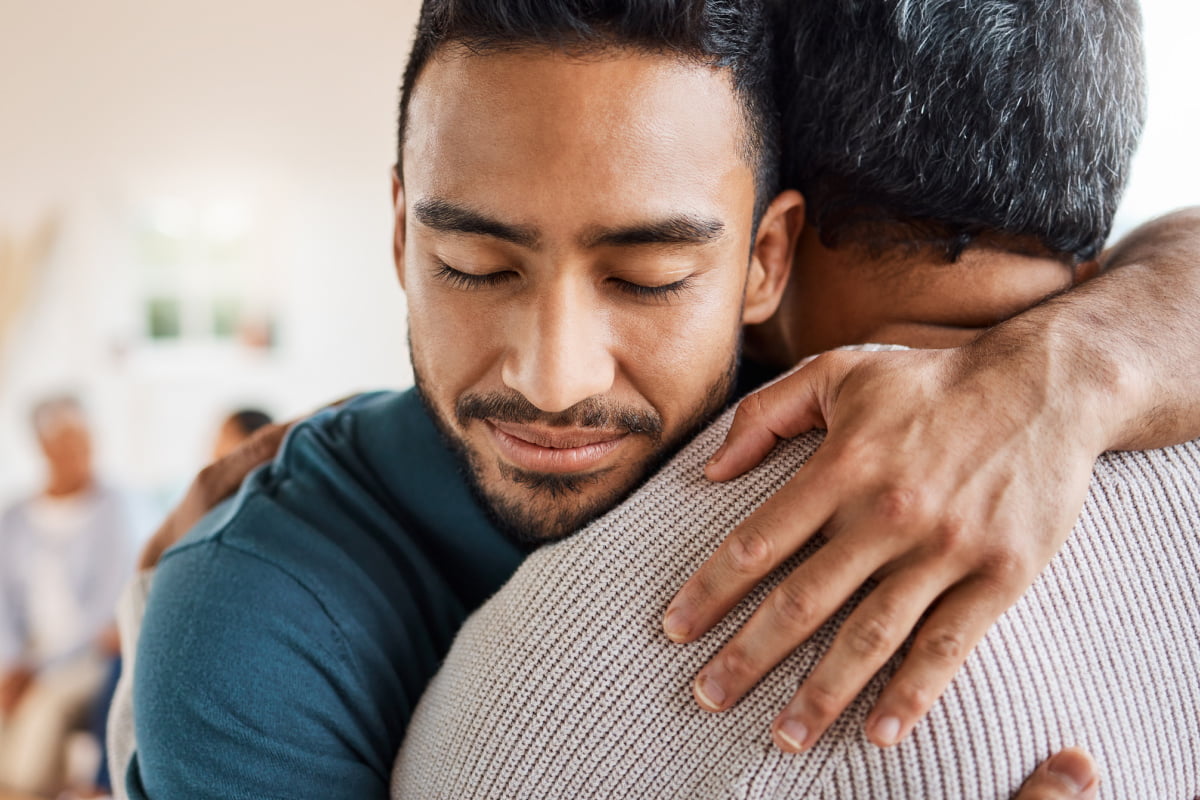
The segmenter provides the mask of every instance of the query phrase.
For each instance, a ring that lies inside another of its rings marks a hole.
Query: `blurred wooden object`
[[[5,343],[15,320],[30,299],[36,276],[47,260],[60,230],[58,215],[50,214],[28,235],[24,237],[0,233],[0,353],[3,353]]]

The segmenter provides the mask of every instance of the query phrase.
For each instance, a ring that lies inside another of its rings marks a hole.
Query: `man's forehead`
[[[742,201],[743,190],[753,193],[754,173],[743,157],[743,117],[728,72],[670,56],[622,50],[581,57],[540,48],[483,55],[443,54],[429,63],[413,94],[405,140],[404,173],[408,196],[446,198],[459,202],[471,197],[475,207],[497,209],[556,205],[567,214],[573,205],[619,209],[657,198],[677,207],[688,206],[711,217],[711,209]]]

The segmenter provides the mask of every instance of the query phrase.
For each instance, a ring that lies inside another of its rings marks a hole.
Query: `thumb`
[[[820,401],[830,377],[827,358],[818,358],[805,367],[782,379],[747,396],[740,402],[725,440],[706,466],[705,475],[710,481],[725,481],[735,478],[761,463],[779,439],[791,438],[825,424]]]
[[[1090,756],[1082,750],[1072,748],[1060,752],[1041,764],[1024,784],[1014,800],[1091,800],[1097,796],[1100,780],[1097,774],[1095,765]]]

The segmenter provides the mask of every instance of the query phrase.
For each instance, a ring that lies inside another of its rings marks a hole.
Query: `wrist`
[[[1125,449],[1133,439],[1132,431],[1149,398],[1145,377],[1133,359],[1119,357],[1095,326],[1079,323],[1065,306],[1053,300],[1024,315],[1012,319],[996,327],[972,344],[972,360],[996,372],[999,386],[1025,392],[1031,419],[1041,420],[1043,429],[1068,440],[1092,459],[1110,449]]]

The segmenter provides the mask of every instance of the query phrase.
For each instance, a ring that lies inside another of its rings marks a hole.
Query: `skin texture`
[[[937,253],[919,251],[877,255],[863,248],[846,245],[833,250],[822,244],[817,229],[807,226],[800,236],[796,256],[780,310],[769,321],[746,331],[747,354],[785,370],[804,358],[847,345],[868,342],[893,342],[921,348],[944,348],[966,344],[991,327],[1096,274],[1096,262],[1074,266],[1051,256],[1020,255],[999,245],[978,246],[967,249],[957,261],[949,263]]]
[[[829,288],[855,300],[870,320],[857,328],[839,314],[816,315],[829,329],[804,333],[785,317],[804,303],[787,303],[776,324],[777,351],[789,359],[853,335],[871,340],[947,349],[888,353],[827,353],[790,378],[744,400],[726,442],[706,471],[711,480],[727,480],[755,466],[777,441],[817,427],[828,429],[826,441],[804,469],[735,531],[671,602],[664,619],[664,630],[678,642],[698,638],[760,580],[812,536],[822,533],[829,541],[774,592],[740,633],[698,674],[693,689],[702,708],[725,710],[870,579],[878,584],[844,626],[830,651],[774,723],[775,743],[789,752],[810,748],[870,678],[917,629],[912,646],[866,722],[869,739],[884,747],[902,740],[929,709],[992,623],[1022,594],[1065,541],[1079,513],[1095,460],[1105,449],[1159,447],[1200,436],[1194,398],[1200,395],[1200,371],[1186,355],[1200,335],[1146,336],[1142,319],[1171,317],[1175,324],[1164,329],[1188,332],[1197,328],[1190,299],[1200,295],[1200,278],[1187,259],[1199,244],[1196,212],[1183,212],[1136,231],[1107,257],[1105,274],[985,332],[908,322],[907,297],[933,298],[935,286],[955,325],[1002,314],[1012,298],[1002,285],[992,310],[967,279],[942,281],[957,268],[910,263],[913,277],[889,281],[896,260],[853,270],[836,254],[806,250],[811,270],[844,268]],[[1069,281],[1069,271],[1037,270],[1025,258],[1019,283],[1041,291]]]
[[[394,184],[397,269],[408,299],[413,366],[422,395],[445,433],[466,456],[477,489],[512,536],[533,543],[566,535],[617,503],[726,402],[742,325],[765,321],[778,305],[801,217],[800,195],[787,191],[772,202],[752,243],[754,173],[740,149],[740,109],[724,72],[667,56],[618,51],[580,58],[540,49],[475,56],[448,48],[430,62],[414,91],[404,152],[405,185]]]

